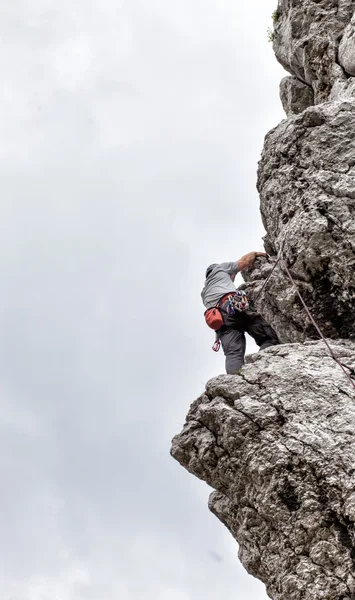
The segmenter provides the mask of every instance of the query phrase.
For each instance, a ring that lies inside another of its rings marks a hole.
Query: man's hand
[[[251,267],[257,257],[265,257],[268,255],[264,252],[250,252],[237,261],[238,265],[238,271],[242,271]]]

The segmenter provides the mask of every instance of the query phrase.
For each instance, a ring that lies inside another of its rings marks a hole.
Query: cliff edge
[[[282,344],[249,357],[239,375],[222,375],[208,382],[205,391],[191,406],[182,431],[173,440],[171,453],[187,470],[214,487],[208,506],[238,541],[240,560],[249,572],[264,582],[272,600],[355,600],[355,389],[318,335],[307,315],[287,274],[287,268],[343,369],[355,382],[355,0],[280,0],[274,15],[273,45],[277,59],[291,75],[282,80],[279,93],[287,118],[267,134],[258,170],[261,217],[266,230],[264,244],[270,259],[260,259],[253,270],[245,274],[245,287],[264,316],[276,329]]]

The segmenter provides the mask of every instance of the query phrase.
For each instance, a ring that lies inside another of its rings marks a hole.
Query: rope
[[[271,271],[266,279],[263,284],[259,292],[253,300],[254,304],[260,296],[263,290],[267,284],[273,274],[274,271],[276,267],[280,261],[282,256],[282,252],[288,235],[288,230],[287,230],[281,243],[277,257],[277,259]]]
[[[295,289],[298,296],[308,316],[315,328],[320,337],[325,344],[331,356],[334,360],[339,366],[345,375],[348,379],[354,389],[355,389],[355,385],[354,381],[351,376],[345,369],[343,365],[340,361],[335,355],[333,351],[320,329],[310,312],[290,272],[288,268],[285,259],[282,262],[287,274],[287,275]],[[285,237],[282,244],[276,261],[270,273],[264,282],[259,292],[253,301],[255,304],[257,300],[270,279],[276,267],[281,260],[283,245],[284,247]],[[349,367],[347,367],[351,373],[353,370]]]
[[[315,328],[318,333],[323,341],[326,345],[330,353],[331,357],[335,360],[342,370],[343,372],[349,380],[353,388],[355,389],[355,384],[353,380],[349,374],[345,370],[342,364],[339,360],[335,355],[329,344],[319,328],[313,317],[310,312],[302,296],[299,291],[297,286],[287,266],[286,261],[283,261],[283,265],[290,280],[295,289],[298,296],[302,304],[305,309],[307,314]]]
[[[279,252],[279,255],[273,267],[273,268],[264,282],[260,290],[256,296],[253,300],[253,301],[255,304],[257,300],[260,296],[263,290],[267,284],[273,273],[275,269],[281,258],[281,254]]]

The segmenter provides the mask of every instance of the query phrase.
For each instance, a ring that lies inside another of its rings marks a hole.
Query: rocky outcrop
[[[339,62],[347,74],[355,76],[355,15],[353,15],[351,21],[345,30],[340,43],[339,48]]]
[[[258,186],[262,219],[266,230],[265,247],[268,253],[275,258],[280,253],[291,269],[297,285],[325,335],[334,338],[355,338],[355,326],[353,316],[355,309],[355,79],[349,76],[355,73],[355,0],[280,0],[274,16],[274,50],[279,61],[292,75],[281,82],[280,95],[286,113],[289,117],[267,135],[258,171]],[[274,325],[282,341],[300,341],[317,336],[282,269],[278,267],[272,278],[271,285],[259,295],[257,306]],[[247,287],[256,297],[271,266],[266,264],[246,275]]]
[[[239,376],[223,375],[208,382],[205,393],[192,404],[183,431],[173,439],[172,455],[188,470],[214,488],[209,504],[211,510],[228,528],[239,544],[239,557],[246,569],[265,583],[269,595],[275,600],[342,600],[355,598],[355,392],[338,366],[328,353],[323,342],[307,342],[270,348],[251,357]],[[355,344],[348,342],[335,342],[332,348],[342,363],[351,369],[355,370]]]
[[[314,96],[312,88],[308,85],[303,83],[295,77],[284,77],[280,84],[280,97],[282,104],[287,116],[300,113],[307,108],[314,104]]]
[[[266,230],[265,247],[271,255],[276,256],[280,252],[292,271],[297,285],[326,336],[337,338],[355,338],[355,332],[355,100],[349,101],[328,103],[307,109],[298,116],[292,117],[284,121],[266,136],[264,149],[258,172],[258,187],[260,194],[262,219]],[[291,285],[282,269],[278,268],[256,304],[274,325],[283,341],[299,341],[316,336],[312,325],[308,321]],[[245,277],[257,294],[270,268],[264,264],[261,269],[255,269]]]
[[[192,404],[183,431],[173,439],[172,454],[186,469],[216,489],[210,498],[210,509],[228,528],[239,544],[240,559],[250,573],[262,580],[272,600],[355,600],[355,345],[355,0],[280,0],[274,15],[274,49],[279,62],[292,74],[281,81],[280,94],[287,118],[267,134],[258,172],[261,217],[266,231],[264,246],[270,257],[258,259],[251,271],[244,274],[244,287],[260,311],[275,328],[283,345],[271,348],[251,357],[239,375],[221,376],[208,382],[205,393]],[[295,290],[300,292],[310,311],[352,381],[348,379],[322,342],[312,340],[319,337]],[[295,283],[288,280],[288,269]]]
[[[277,58],[284,68],[301,81],[312,87],[314,94],[315,103],[323,102],[329,99],[332,88],[336,80],[346,80],[346,75],[338,62],[338,48],[345,29],[350,21],[355,9],[354,0],[279,0],[278,7],[274,14],[274,50]]]

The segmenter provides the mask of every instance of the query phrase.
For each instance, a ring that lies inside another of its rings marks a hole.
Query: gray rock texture
[[[279,0],[274,20],[274,33],[275,37],[273,45],[276,56],[284,68],[301,81],[311,86],[314,91],[315,103],[320,103],[328,100],[334,83],[338,79],[347,79],[338,62],[338,53],[339,43],[350,21],[355,9],[354,0]]]
[[[228,528],[239,544],[239,557],[246,569],[265,583],[269,596],[275,600],[354,600],[355,593],[355,393],[344,374],[328,353],[323,342],[308,342],[304,344],[290,344],[271,348],[250,357],[240,376],[222,375],[208,382],[205,393],[192,404],[183,431],[173,439],[172,454],[186,469],[215,488],[209,500],[210,509]],[[332,348],[343,364],[355,370],[355,344],[348,342],[333,342]]]
[[[349,75],[355,75],[355,14],[354,14],[349,24],[346,28],[339,46],[339,60],[340,64]]]
[[[337,80],[334,84],[330,96],[330,100],[346,100],[350,98],[355,98],[355,77],[350,77],[344,80]]]
[[[262,219],[266,230],[265,249],[275,257],[280,251],[291,270],[297,285],[324,334],[333,338],[355,338],[355,100],[340,102],[331,102],[310,108],[284,121],[266,136],[264,148],[258,171],[258,186]],[[282,341],[300,341],[317,336],[296,296],[295,291],[282,269],[278,266],[257,303],[257,307],[275,327]],[[254,288],[256,296],[271,267],[265,262],[245,275],[249,289]]]
[[[281,82],[280,95],[287,118],[267,134],[258,170],[258,187],[262,220],[266,231],[264,245],[269,257],[257,259],[252,270],[243,274],[245,281],[243,285],[256,307],[276,329],[282,344],[252,356],[239,375],[220,376],[208,382],[205,393],[191,405],[183,431],[173,439],[172,455],[188,470],[214,488],[209,504],[211,510],[228,528],[239,544],[239,556],[246,569],[265,583],[272,600],[355,600],[355,389],[335,360],[319,337],[297,294],[298,289],[315,320],[347,372],[355,377],[355,0],[280,0],[274,16],[274,49],[279,62],[292,74]],[[286,268],[291,272],[295,285],[288,279]]]
[[[280,84],[280,97],[282,104],[287,116],[298,114],[314,104],[314,96],[312,88],[299,80],[295,77],[284,77]]]

